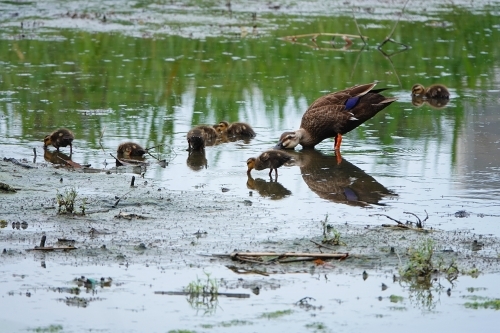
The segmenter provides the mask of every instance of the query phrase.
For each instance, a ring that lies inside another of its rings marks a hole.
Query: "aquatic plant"
[[[210,277],[210,273],[203,272],[206,276],[206,280],[203,280],[197,277],[195,281],[190,282],[186,288],[185,286],[184,290],[187,294],[187,300],[190,305],[194,308],[198,309],[202,308],[206,310],[206,312],[211,312],[215,311],[217,305],[219,284],[217,280]]]
[[[87,202],[85,197],[81,199],[80,212],[78,213],[75,209],[76,199],[78,195],[78,194],[75,188],[73,187],[64,190],[63,194],[58,192],[57,190],[56,199],[58,206],[58,214],[76,214],[85,215],[85,206]]]
[[[324,244],[337,245],[346,245],[340,241],[341,236],[340,232],[333,227],[333,226],[328,223],[328,214],[325,214],[325,219],[321,221],[321,223],[323,231],[323,238],[322,243]]]

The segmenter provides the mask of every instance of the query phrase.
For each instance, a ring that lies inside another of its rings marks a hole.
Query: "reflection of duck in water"
[[[341,91],[328,94],[321,97],[312,103],[304,114],[301,121],[300,129],[293,132],[284,132],[281,136],[276,148],[292,149],[299,144],[306,149],[311,149],[324,140],[331,137],[335,137],[335,144],[334,149],[339,152],[342,139],[342,135],[351,131],[374,116],[379,112],[396,100],[396,98],[387,98],[380,94],[384,89],[373,89],[377,83],[370,83],[351,87]]]
[[[187,159],[186,163],[191,170],[195,171],[199,171],[205,168],[207,168],[207,161],[204,150],[193,150],[195,151],[190,151]]]
[[[281,184],[276,181],[272,180],[268,181],[258,178],[254,180],[249,173],[248,175],[247,188],[254,190],[258,192],[260,196],[265,197],[269,197],[273,200],[278,200],[288,196],[293,193],[287,189]]]
[[[62,165],[64,166],[68,164],[66,161],[71,161],[71,155],[69,156],[59,151],[56,151],[52,152],[46,149],[45,151],[44,149],[44,157],[45,161],[49,162],[56,165]]]
[[[215,144],[218,137],[218,134],[216,130],[213,126],[203,125],[199,125],[190,130],[187,135],[188,147],[188,151],[194,150],[199,151],[203,150],[206,146],[210,146]]]
[[[438,98],[424,98],[420,96],[412,96],[412,105],[419,107],[423,105],[428,105],[432,108],[437,109],[442,109],[448,104],[449,100],[450,99]]]
[[[338,164],[335,155],[325,155],[316,150],[305,150],[293,155],[298,161],[304,181],[312,191],[322,198],[335,202],[364,207],[370,204],[377,205],[386,205],[380,202],[384,197],[397,195],[379,183],[372,177],[356,166],[344,159]]]

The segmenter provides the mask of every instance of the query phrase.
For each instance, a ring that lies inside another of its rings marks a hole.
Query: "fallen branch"
[[[24,168],[31,169],[36,168],[36,167],[19,162],[17,159],[13,158],[6,158],[4,157],[3,161],[7,161],[20,166]]]
[[[13,193],[17,192],[16,189],[9,185],[5,183],[1,182],[0,183],[0,190],[7,192],[9,192]]]

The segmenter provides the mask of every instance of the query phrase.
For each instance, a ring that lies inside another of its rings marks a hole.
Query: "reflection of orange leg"
[[[340,165],[342,161],[342,157],[340,151],[341,150],[336,150],[335,152],[337,164]]]
[[[334,149],[337,150],[335,151],[340,150],[340,146],[342,141],[342,135],[339,133],[338,133],[335,138],[335,144]]]

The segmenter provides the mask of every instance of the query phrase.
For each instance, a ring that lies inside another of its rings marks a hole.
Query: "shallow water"
[[[402,51],[388,58],[376,48],[392,28],[402,6],[376,8],[364,1],[356,12],[363,35],[369,36],[369,46],[363,49],[358,39],[346,52],[344,43],[337,38],[333,48],[329,38],[300,37],[294,44],[281,37],[322,32],[357,34],[349,6],[333,12],[326,4],[303,6],[285,3],[277,10],[260,4],[232,2],[231,16],[223,5],[201,6],[194,3],[149,3],[124,10],[112,1],[101,7],[68,1],[56,8],[48,1],[37,5],[10,3],[1,18],[0,75],[0,143],[3,157],[33,159],[33,147],[38,151],[37,163],[43,162],[42,138],[53,129],[63,126],[75,131],[73,161],[113,171],[114,160],[110,156],[121,141],[133,140],[147,147],[166,144],[157,154],[170,162],[162,169],[153,159],[138,182],[157,181],[168,191],[199,191],[201,200],[211,193],[250,199],[275,211],[273,219],[281,221],[291,239],[305,237],[303,226],[288,225],[289,221],[311,221],[311,229],[327,215],[332,224],[378,225],[390,221],[374,214],[383,213],[397,219],[416,221],[409,211],[423,218],[428,212],[427,226],[444,230],[473,229],[473,233],[498,235],[500,181],[499,50],[498,2],[475,2],[475,8],[469,8],[469,1],[424,12],[411,8],[403,15],[393,38],[411,47],[406,50],[390,42],[382,49],[389,54]],[[378,286],[391,280],[393,272],[377,272],[364,283],[359,276],[337,274],[327,282],[322,275],[301,274],[279,280],[280,287],[248,300],[220,299],[216,317],[189,310],[189,304],[172,296],[150,295],[157,290],[177,290],[204,272],[200,267],[176,272],[138,265],[84,268],[48,261],[51,270],[33,271],[40,261],[30,255],[22,262],[2,265],[3,297],[16,311],[1,319],[14,325],[12,331],[25,329],[22,307],[48,312],[36,315],[29,327],[42,327],[59,323],[73,331],[83,331],[91,317],[97,329],[126,331],[142,331],[145,324],[167,315],[169,324],[164,327],[148,326],[148,331],[188,328],[210,331],[202,324],[211,324],[218,330],[235,317],[255,325],[237,325],[237,331],[254,331],[263,327],[292,330],[318,321],[331,330],[349,332],[379,324],[392,332],[400,329],[396,323],[419,319],[423,311],[428,319],[417,328],[446,326],[460,330],[467,325],[489,327],[495,313],[490,310],[462,310],[468,287],[485,287],[484,296],[499,298],[492,274],[476,280],[463,276],[450,297],[443,291],[434,311],[421,310],[406,297],[408,291],[393,283],[383,294]],[[252,171],[253,181],[247,179],[245,161],[273,146],[283,131],[296,129],[307,106],[324,93],[378,80],[378,87],[390,87],[384,95],[398,97],[398,101],[343,138],[342,149],[343,162],[338,166],[331,139],[319,144],[315,152],[295,151],[297,165],[280,168],[278,183],[270,183],[266,171]],[[213,124],[221,120],[247,121],[259,134],[249,142],[237,141],[206,148],[205,157],[189,158],[185,136],[190,128],[200,123]],[[103,290],[84,311],[53,300],[66,297],[49,290],[80,275],[111,276],[123,285]],[[409,91],[414,83],[430,84],[439,82],[448,86],[452,94],[449,104],[439,110],[427,104],[413,106]],[[325,304],[325,309],[312,314],[293,306],[301,297],[314,297],[317,305]],[[258,317],[265,313],[292,308],[294,323],[285,317],[268,321]],[[211,266],[211,275],[234,281],[236,276],[220,266]],[[402,307],[394,310],[385,296],[388,292],[405,296]],[[125,313],[135,317],[128,321],[112,320],[113,312],[117,319]],[[454,213],[465,210],[470,215],[460,218]],[[324,16],[324,12],[339,13],[334,19]],[[60,320],[50,316],[56,305]],[[26,279],[11,275],[29,273]],[[297,293],[297,286],[303,286],[305,293]],[[324,292],[332,285],[332,295]],[[41,305],[48,299],[51,307]]]

